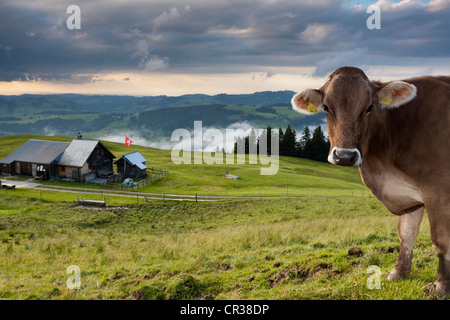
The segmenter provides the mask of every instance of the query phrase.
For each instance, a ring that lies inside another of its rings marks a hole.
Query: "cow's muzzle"
[[[359,150],[355,148],[351,149],[334,147],[331,151],[328,157],[328,161],[333,164],[344,166],[358,166],[362,163],[362,159],[361,154]]]

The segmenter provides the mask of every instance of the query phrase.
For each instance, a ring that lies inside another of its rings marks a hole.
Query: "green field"
[[[174,164],[171,159],[171,151],[133,145],[128,149],[124,148],[124,144],[102,141],[107,148],[118,158],[125,153],[137,151],[141,152],[147,160],[147,166],[164,169],[168,169],[170,174],[154,183],[138,190],[144,192],[171,193],[194,195],[246,196],[368,196],[369,192],[363,185],[357,168],[342,168],[326,163],[322,163],[299,158],[281,157],[278,174],[270,176],[264,176],[260,174],[261,165],[246,165],[229,164],[215,165],[198,164],[178,165]],[[61,141],[70,141],[74,138],[66,137],[25,135],[0,137],[0,159],[12,152],[29,139],[35,139]],[[239,180],[228,179],[223,176],[225,171],[240,176]],[[80,187],[99,187],[97,185],[82,183],[71,183],[70,185]],[[48,181],[45,184],[53,184],[56,182]]]
[[[148,192],[222,194],[227,186],[229,195],[284,195],[287,191],[292,198],[269,199],[223,200],[215,202],[188,202],[155,200],[150,204],[136,204],[136,199],[109,195],[106,209],[77,207],[74,194],[45,191],[42,196],[39,190],[16,189],[0,192],[0,298],[7,299],[305,299],[429,299],[433,296],[422,289],[425,285],[434,281],[438,262],[430,237],[428,220],[424,218],[416,244],[412,274],[403,282],[388,282],[385,277],[394,264],[399,246],[397,231],[397,218],[388,212],[361,184],[358,171],[299,159],[281,158],[279,175],[262,177],[256,165],[230,165],[227,170],[243,177],[236,181],[221,177],[228,166],[188,165],[175,166],[170,160],[170,151],[133,146],[130,151],[141,151],[149,161],[149,165],[171,170],[169,176],[146,188]],[[0,137],[0,158],[9,153],[31,136]],[[71,275],[65,271],[74,264],[81,270],[81,289],[68,289],[66,282]],[[367,282],[375,274],[366,273],[372,264],[380,269],[380,289],[368,289]],[[118,157],[125,151],[122,144],[104,143]],[[67,137],[38,137],[67,142]]]

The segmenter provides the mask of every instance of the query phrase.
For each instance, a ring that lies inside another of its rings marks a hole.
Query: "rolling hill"
[[[270,196],[360,196],[363,191],[368,194],[367,190],[363,185],[357,168],[349,167],[340,167],[325,163],[298,158],[285,157],[281,156],[277,174],[264,176],[260,174],[261,164],[243,164],[229,163],[208,165],[204,164],[174,164],[171,159],[171,151],[141,146],[133,145],[128,149],[121,143],[101,141],[118,159],[126,152],[139,151],[147,160],[147,166],[170,170],[169,175],[139,190],[143,192],[168,193],[191,195],[197,195]],[[34,139],[71,142],[72,137],[52,136],[18,135],[0,137],[0,160],[30,139]],[[228,179],[223,176],[225,171],[240,176],[239,180]],[[70,183],[78,187],[99,187],[91,183]],[[64,181],[47,181],[48,184],[60,184],[64,185]]]
[[[154,141],[170,137],[171,132],[178,128],[192,128],[194,121],[203,121],[203,125],[224,128],[237,123],[244,123],[255,128],[278,127],[286,128],[288,124],[299,131],[306,125],[316,126],[324,123],[326,117],[322,114],[307,117],[299,114],[291,109],[290,102],[293,91],[280,91],[278,92],[261,92],[245,95],[234,95],[222,94],[211,96],[200,94],[175,97],[159,96],[151,97],[113,96],[68,94],[60,95],[38,95],[0,96],[0,135],[24,134],[59,135],[74,136],[79,130],[86,136],[95,138],[127,132],[133,132],[147,140]]]

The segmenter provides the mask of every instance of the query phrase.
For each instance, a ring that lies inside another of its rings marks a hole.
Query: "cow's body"
[[[375,123],[371,131],[361,145],[361,151],[364,160],[359,168],[364,183],[373,193],[392,213],[400,215],[408,212],[436,198],[441,199],[450,197],[450,77],[439,79],[431,77],[422,77],[404,81],[417,86],[417,97],[410,102],[396,109],[388,110],[375,115],[377,119],[372,119]]]
[[[418,232],[425,207],[430,221],[432,240],[438,252],[439,260],[438,276],[433,288],[440,297],[450,294],[450,77],[421,77],[388,83],[372,82],[357,68],[344,67],[335,71],[325,85],[319,90],[309,89],[295,96],[292,101],[294,109],[300,112],[307,113],[315,108],[325,110],[327,114],[327,124],[331,145],[329,161],[336,164],[349,165],[358,165],[364,183],[389,211],[399,216],[399,233],[401,244],[400,253],[394,268],[388,278],[396,281],[410,274],[413,244]]]

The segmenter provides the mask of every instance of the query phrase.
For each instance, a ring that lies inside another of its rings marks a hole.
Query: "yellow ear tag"
[[[316,107],[311,103],[310,102],[307,108],[308,112],[313,113],[317,113],[318,111]]]
[[[388,106],[392,103],[392,99],[391,96],[388,95],[388,96],[383,99],[380,100],[380,103],[385,105],[389,105]]]

